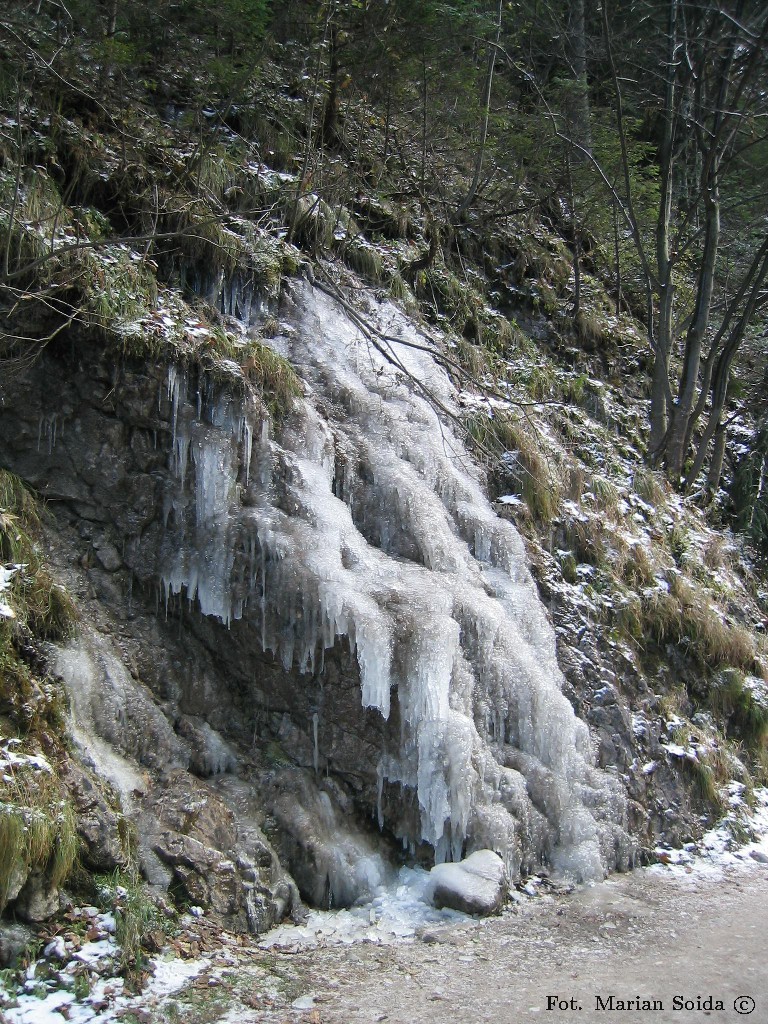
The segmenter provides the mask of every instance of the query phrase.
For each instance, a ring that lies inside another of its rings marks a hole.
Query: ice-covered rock
[[[390,872],[389,867],[371,838],[345,819],[343,810],[330,787],[317,787],[308,773],[293,769],[278,772],[272,783],[271,808],[284,833],[283,854],[301,891],[312,904],[319,907],[347,907],[360,899],[371,899],[385,882]]]
[[[306,863],[305,896],[350,902],[375,890],[397,841],[409,855],[449,862],[481,848],[497,850],[512,877],[541,865],[591,879],[630,861],[621,783],[595,767],[589,734],[563,694],[553,632],[526,563],[524,545],[512,524],[499,518],[485,497],[482,478],[453,423],[458,411],[451,383],[428,351],[432,345],[400,311],[369,299],[365,317],[380,332],[374,345],[336,301],[304,281],[287,286],[275,348],[293,363],[304,382],[303,396],[278,429],[264,413],[235,362],[214,374],[201,365],[124,365],[115,379],[111,357],[83,336],[82,351],[64,373],[48,350],[0,404],[0,423],[21,422],[9,435],[8,464],[42,492],[55,495],[69,534],[66,564],[83,566],[81,593],[94,591],[111,621],[95,632],[89,624],[51,660],[70,690],[75,738],[97,773],[110,780],[137,821],[144,869],[155,883],[167,884],[186,845],[163,831],[186,835],[183,801],[174,804],[168,783],[196,772],[200,786],[240,802],[240,783],[261,799],[283,767],[300,774],[314,794],[272,789],[266,813],[277,821],[293,861]],[[228,825],[226,842],[208,830],[189,837],[238,864]],[[122,561],[113,573],[104,560],[90,561],[106,525]],[[57,415],[56,444],[38,444],[38,419]],[[600,706],[602,736],[616,733],[616,704]],[[260,883],[274,887],[270,866],[258,865]],[[238,866],[238,886],[252,882]]]
[[[226,390],[193,393],[185,371],[171,366],[168,381],[176,494],[169,494],[163,577],[167,594],[185,593],[206,614],[229,624],[245,618],[285,670],[323,681],[326,652],[346,642],[356,659],[362,705],[381,716],[385,741],[376,764],[379,821],[409,846],[430,843],[436,861],[459,860],[468,849],[498,849],[512,875],[543,860],[580,879],[596,878],[629,859],[629,845],[621,826],[625,807],[616,780],[594,769],[588,731],[562,694],[553,632],[526,564],[523,542],[511,523],[497,517],[484,495],[480,477],[450,421],[435,410],[452,408],[453,388],[414,326],[392,306],[371,307],[368,314],[384,340],[374,347],[334,300],[306,283],[296,284],[288,311],[294,326],[274,343],[300,370],[308,392],[277,438]],[[312,736],[312,766],[319,772],[323,723],[314,707],[305,728]],[[413,793],[419,814],[392,814],[393,790]]]
[[[55,958],[63,960],[66,955],[66,946],[63,936],[56,936],[44,947],[43,956],[49,958]]]
[[[474,915],[488,916],[500,910],[506,893],[508,881],[503,860],[491,850],[479,850],[460,862],[440,864],[432,868],[427,892],[427,896],[438,909],[447,908]]]
[[[180,716],[177,726],[177,732],[189,742],[191,748],[190,761],[190,770],[199,776],[205,778],[235,771],[237,767],[237,757],[231,746],[206,722],[192,716]]]

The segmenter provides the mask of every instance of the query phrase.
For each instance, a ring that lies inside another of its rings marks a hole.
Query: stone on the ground
[[[502,859],[491,850],[479,850],[460,862],[437,865],[432,869],[427,894],[437,909],[447,908],[474,915],[487,916],[498,912],[501,908],[507,889],[507,874]]]
[[[291,1003],[291,1007],[296,1010],[312,1010],[315,1006],[315,999],[313,995],[305,995],[296,999]]]
[[[30,928],[19,923],[4,921],[0,926],[0,968],[14,967],[25,952],[35,939],[35,932]]]
[[[49,885],[48,880],[42,872],[33,869],[29,874],[25,883],[14,904],[14,913],[23,921],[30,923],[38,923],[47,920],[59,909],[59,894],[57,889]]]

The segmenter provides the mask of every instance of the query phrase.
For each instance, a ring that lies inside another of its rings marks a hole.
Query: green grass
[[[293,403],[303,392],[301,381],[289,362],[268,346],[257,340],[252,340],[246,348],[237,351],[240,364],[250,383],[255,386],[262,402],[274,421],[279,422],[291,408]]]
[[[77,617],[74,602],[61,585],[56,582],[40,551],[41,508],[34,497],[18,477],[6,470],[0,469],[0,563],[20,566],[10,581],[9,602],[16,613],[15,630],[24,625],[42,639],[60,639],[70,634]],[[10,640],[6,625],[5,644],[0,638],[0,659]]]
[[[476,447],[487,462],[498,465],[502,455],[508,453],[511,457],[504,461],[503,475],[507,484],[515,489],[522,497],[535,520],[542,523],[549,522],[556,516],[562,497],[562,489],[555,470],[539,441],[538,434],[520,420],[508,415],[496,415],[492,417],[476,413],[466,419],[465,426],[469,440]]]
[[[56,185],[43,168],[35,167],[25,167],[21,176],[20,187],[17,194],[14,174],[0,172],[0,252],[4,253],[8,245],[10,270],[21,268],[24,264],[44,257],[49,250],[50,238],[54,226],[63,227],[71,222],[70,212],[64,208]],[[15,196],[16,200],[13,222],[9,222]]]
[[[658,508],[664,505],[666,498],[665,484],[661,475],[645,467],[641,466],[636,468],[633,476],[632,487],[635,493],[649,504]]]
[[[58,780],[52,770],[35,768],[30,761],[6,769],[0,788],[0,913],[4,909],[11,894],[15,879],[25,876],[31,871],[42,871],[50,889],[56,889],[69,877],[80,849],[74,809],[64,796]]]
[[[133,988],[140,987],[142,977],[147,965],[147,953],[143,943],[150,932],[160,931],[167,934],[173,923],[161,912],[151,898],[147,887],[135,867],[127,870],[117,870],[113,874],[96,878],[94,882],[99,901],[107,908],[114,911],[116,926],[115,938],[120,948],[120,969],[129,986]]]
[[[346,263],[370,283],[379,284],[383,283],[385,276],[384,264],[379,253],[372,245],[368,244],[361,238],[351,238],[344,241],[339,249],[339,253]]]
[[[45,512],[17,475],[0,469],[0,563],[18,567],[4,595],[16,617],[0,619],[0,712],[5,718],[5,724],[25,738],[13,747],[13,753],[29,755],[38,753],[36,737],[43,730],[61,731],[65,700],[60,686],[38,676],[26,658],[30,640],[61,639],[70,633],[76,620],[75,603],[55,580],[40,551],[41,521]],[[48,886],[55,889],[67,879],[75,863],[79,846],[75,814],[52,768],[40,768],[24,757],[17,764],[9,763],[0,780],[0,911],[6,904],[15,879],[36,870],[44,872]]]
[[[579,339],[588,344],[595,345],[604,341],[605,337],[605,332],[603,323],[601,319],[594,310],[588,309],[580,309],[575,319],[575,326]]]
[[[718,783],[715,772],[711,766],[704,761],[684,758],[683,763],[685,769],[691,777],[694,796],[700,801],[716,810],[718,815],[723,813],[727,808],[727,801],[723,795]]]
[[[4,802],[0,806],[0,914],[6,906],[12,886],[17,875],[23,872],[26,859],[25,824],[22,810]]]
[[[717,717],[726,720],[728,729],[752,752],[759,752],[764,749],[768,740],[768,706],[756,700],[753,692],[746,684],[743,673],[735,669],[726,669],[712,681],[708,691],[708,704]]]

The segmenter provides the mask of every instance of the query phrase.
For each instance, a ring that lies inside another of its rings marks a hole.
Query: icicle
[[[315,711],[312,716],[313,740],[313,766],[315,775],[318,775],[319,767],[319,753],[318,736],[319,714]]]
[[[179,370],[175,364],[170,364],[168,368],[167,381],[168,398],[171,403],[172,444],[175,449],[176,442],[179,402],[181,383],[184,382],[184,389],[186,392],[186,381],[183,372]]]
[[[381,760],[377,763],[377,818],[379,830],[383,830],[384,824],[383,801],[383,790],[385,778],[384,771],[384,767]]]
[[[48,456],[52,454],[56,441],[57,416],[55,413],[47,416],[40,416],[38,423],[38,428],[37,451],[39,452],[43,441],[46,442]]]
[[[249,483],[250,466],[252,454],[253,438],[253,430],[247,419],[243,417],[242,424],[242,433],[244,440],[244,457],[245,483],[247,487]]]

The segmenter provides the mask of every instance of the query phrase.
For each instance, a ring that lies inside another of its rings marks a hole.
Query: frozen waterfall
[[[482,847],[499,851],[513,874],[544,859],[580,879],[597,878],[628,857],[621,787],[616,779],[592,766],[589,733],[562,694],[553,633],[527,567],[522,540],[512,525],[496,516],[484,494],[477,469],[452,427],[405,375],[369,344],[333,299],[305,282],[292,283],[280,335],[272,344],[292,362],[306,382],[306,395],[277,438],[270,438],[240,398],[222,394],[197,395],[181,369],[170,368],[168,387],[173,422],[173,465],[178,488],[168,499],[167,516],[179,522],[194,503],[189,544],[168,543],[165,590],[198,599],[202,612],[228,623],[245,615],[261,633],[260,642],[289,668],[321,673],[324,653],[345,637],[358,662],[362,704],[400,722],[393,741],[373,768],[378,784],[380,826],[401,827],[385,820],[381,797],[386,787],[407,786],[418,798],[419,835],[400,834],[405,845],[428,841],[439,863]],[[427,352],[396,344],[396,359],[446,407],[453,405],[452,385]],[[367,314],[386,334],[424,347],[425,341],[399,310],[370,300]],[[317,773],[317,717],[311,723]]]

